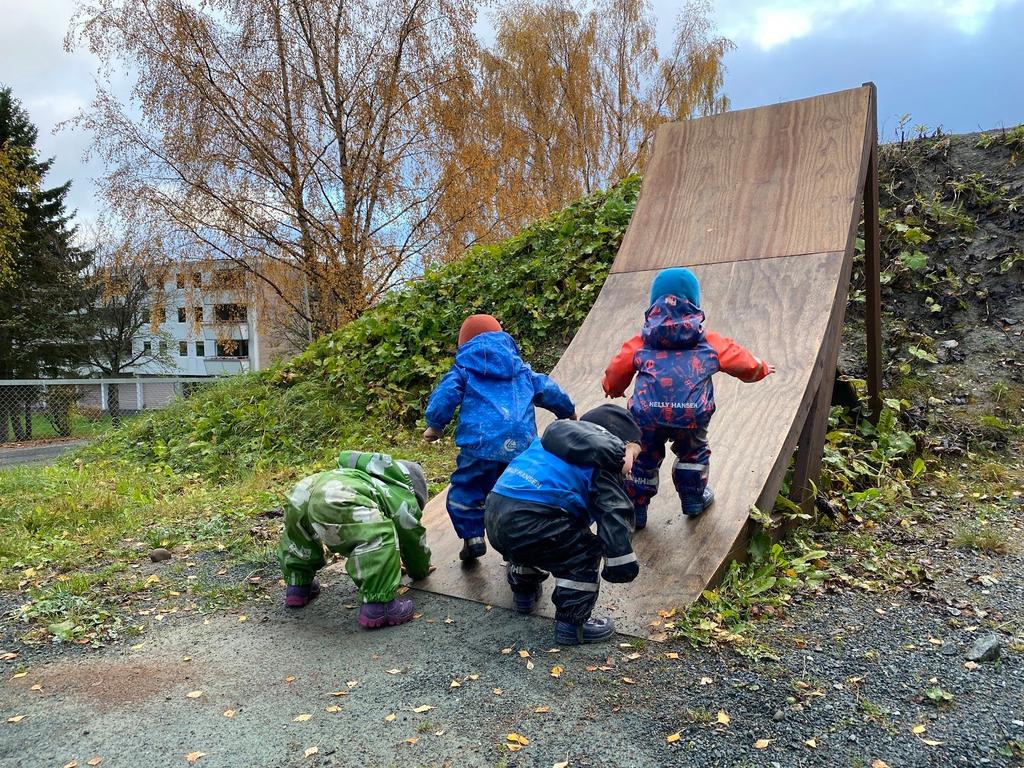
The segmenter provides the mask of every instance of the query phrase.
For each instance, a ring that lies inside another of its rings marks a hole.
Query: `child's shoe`
[[[320,591],[320,585],[316,579],[311,584],[303,585],[291,585],[286,587],[285,605],[290,608],[300,608],[305,606],[319,595]]]
[[[683,514],[692,519],[699,516],[704,511],[713,504],[715,497],[713,490],[707,485],[703,492],[703,496],[700,502],[697,503],[684,499],[682,505]]]
[[[647,527],[648,507],[649,506],[645,505],[644,506],[635,508],[634,521],[634,526],[635,530],[641,530]]]
[[[459,556],[461,561],[469,563],[476,560],[483,556],[486,552],[486,545],[483,537],[466,538]]]
[[[538,600],[540,599],[543,593],[542,585],[539,582],[531,592],[513,592],[513,601],[515,610],[520,613],[525,614],[531,613],[534,609]]]
[[[400,596],[387,603],[363,603],[358,614],[358,623],[366,629],[378,628],[386,625],[393,626],[412,621],[414,610],[412,600]]]
[[[591,618],[581,625],[576,625],[562,621],[556,621],[555,628],[555,642],[559,645],[573,645],[597,643],[611,639],[615,633],[615,627],[613,619],[609,617]]]

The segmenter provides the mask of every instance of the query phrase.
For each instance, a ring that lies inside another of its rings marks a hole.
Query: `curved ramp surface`
[[[712,454],[710,480],[718,500],[701,518],[683,519],[670,477],[671,455],[662,468],[661,492],[651,505],[649,526],[633,538],[642,573],[631,585],[602,584],[598,612],[613,615],[621,633],[658,637],[664,626],[657,613],[695,600],[746,547],[752,506],[770,511],[825,371],[834,370],[873,131],[871,86],[818,97],[665,125],[659,129],[637,207],[609,277],[591,311],[551,375],[573,396],[580,413],[604,401],[600,383],[605,367],[622,343],[640,329],[654,271],[669,266],[689,266],[700,277],[707,327],[735,339],[777,366],[778,373],[757,384],[743,384],[723,374],[714,378],[718,408],[709,431]],[[473,569],[462,569],[457,558],[461,544],[448,522],[442,494],[430,501],[425,516],[437,571],[416,587],[503,607],[512,605],[500,555],[492,551]],[[549,579],[539,613],[553,616]],[[540,430],[551,420],[546,414],[538,420]]]

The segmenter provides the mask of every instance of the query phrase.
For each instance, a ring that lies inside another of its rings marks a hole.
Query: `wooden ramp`
[[[700,279],[708,327],[735,339],[777,366],[777,374],[750,386],[722,374],[714,378],[718,408],[710,429],[711,459],[710,482],[718,496],[713,508],[693,522],[683,519],[670,477],[671,459],[663,465],[661,491],[651,506],[649,527],[633,538],[642,573],[631,585],[602,584],[598,611],[613,615],[621,632],[641,636],[657,636],[658,611],[692,602],[723,573],[729,562],[746,550],[750,507],[770,510],[798,442],[801,448],[797,471],[803,486],[818,470],[863,192],[875,142],[874,87],[866,86],[829,95],[661,126],[635,213],[607,281],[592,310],[551,375],[573,396],[580,413],[605,401],[600,384],[605,367],[622,342],[640,329],[654,271],[669,266],[690,266]],[[450,527],[442,494],[430,501],[425,516],[437,571],[417,588],[500,606],[512,605],[501,556],[491,550],[473,570],[462,569],[457,556],[461,544]],[[540,613],[553,616],[548,580]],[[551,419],[538,413],[541,431]]]

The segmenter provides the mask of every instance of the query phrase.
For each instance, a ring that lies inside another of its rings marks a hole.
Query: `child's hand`
[[[641,451],[641,446],[636,443],[627,443],[625,453],[622,471],[623,476],[628,476],[631,472],[634,461]]]
[[[433,428],[428,426],[423,433],[423,437],[426,441],[430,442],[434,442],[441,438],[442,433],[438,431]]]

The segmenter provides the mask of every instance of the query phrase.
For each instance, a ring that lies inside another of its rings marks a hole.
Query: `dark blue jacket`
[[[634,365],[637,372],[637,381],[629,403],[630,409],[639,424],[655,424],[679,428],[691,428],[706,426],[715,410],[712,376],[720,369],[718,354],[705,338],[703,326],[704,313],[689,301],[673,296],[662,296],[647,311],[641,335],[643,346],[634,353]]]
[[[425,415],[428,426],[442,431],[452,418],[457,407],[462,406],[454,440],[464,454],[481,459],[508,462],[525,450],[536,436],[534,404],[550,410],[560,419],[574,414],[575,407],[568,395],[546,375],[535,373],[520,357],[514,340],[506,332],[487,332],[479,335],[459,347],[453,365],[430,397]]]
[[[589,506],[593,468],[571,464],[545,449],[539,437],[508,466],[495,485],[493,491],[509,498],[532,502],[565,510],[575,519],[586,525],[591,524]]]

